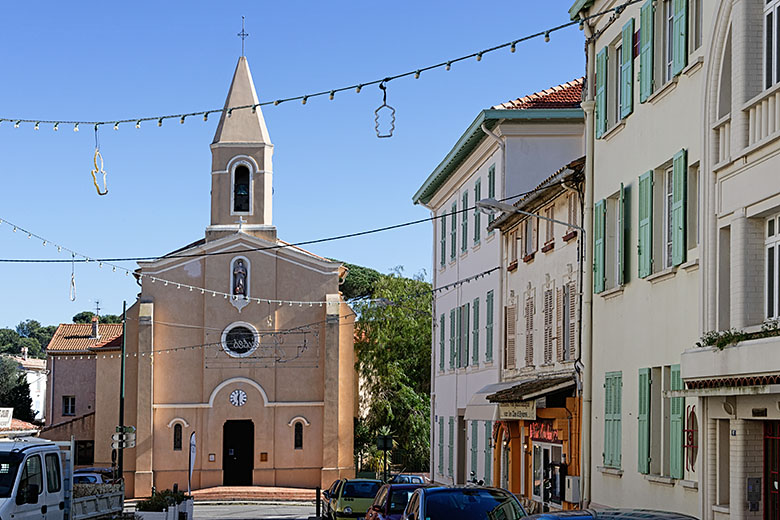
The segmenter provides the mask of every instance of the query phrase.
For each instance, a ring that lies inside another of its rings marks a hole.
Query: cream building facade
[[[272,220],[272,145],[260,108],[232,110],[236,106],[256,105],[258,101],[247,60],[240,57],[212,147],[211,220],[204,238],[158,259],[140,263],[137,271],[142,287],[137,302],[128,309],[125,424],[137,427],[137,446],[124,452],[124,472],[129,496],[149,496],[152,488],[187,487],[190,435],[195,434],[197,452],[192,479],[193,489],[224,485],[259,485],[304,487],[327,486],[336,478],[353,476],[353,419],[356,414],[356,386],[353,346],[353,314],[339,294],[339,284],[346,272],[341,264],[302,250],[278,239]],[[96,374],[95,465],[111,463],[111,435],[118,421],[117,383],[120,377],[120,362],[112,356],[98,356]],[[180,284],[199,288],[191,290],[177,288]]]

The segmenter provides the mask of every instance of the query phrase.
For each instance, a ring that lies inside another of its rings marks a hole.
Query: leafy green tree
[[[9,407],[14,408],[13,417],[31,423],[35,417],[35,413],[32,408],[32,400],[30,394],[30,388],[23,371],[19,369],[18,364],[12,359],[6,356],[0,356],[0,407]]]
[[[74,315],[72,319],[73,323],[91,323],[92,319],[95,315],[92,311],[83,311],[75,315]],[[109,314],[99,316],[99,321],[102,323],[121,323],[122,319],[121,316]]]
[[[429,438],[431,326],[431,287],[420,274],[411,279],[401,276],[402,270],[398,267],[393,274],[381,276],[374,285],[371,302],[357,302],[354,307],[359,316],[356,326],[355,348],[357,361],[356,366],[364,384],[365,396],[370,405],[355,446],[358,454],[372,451],[373,440],[380,428],[388,428],[393,434],[396,447],[405,453],[410,466],[428,467]]]
[[[348,263],[343,264],[348,270],[347,276],[339,288],[346,300],[369,296],[373,293],[375,286],[382,276],[382,274],[375,270],[370,268]]]

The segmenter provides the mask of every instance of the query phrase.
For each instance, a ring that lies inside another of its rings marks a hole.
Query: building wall
[[[62,355],[49,353],[48,360],[49,379],[47,385],[50,389],[51,398],[49,402],[48,425],[55,425],[61,422],[70,420],[74,417],[93,412],[95,408],[95,385],[96,363],[95,359],[80,359],[81,355],[88,357],[87,353],[77,352],[70,355]],[[63,395],[74,395],[76,404],[74,416],[63,415],[62,401]]]

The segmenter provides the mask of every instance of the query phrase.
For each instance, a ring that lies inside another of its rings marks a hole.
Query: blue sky
[[[474,2],[397,0],[393,2],[238,2],[16,2],[4,6],[0,46],[0,118],[116,120],[222,107],[240,51],[241,16],[246,15],[246,52],[261,102],[369,81],[475,52],[567,21],[571,0]],[[376,139],[372,111],[382,103],[378,87],[321,98],[264,108],[264,114],[274,146],[274,221],[281,239],[296,242],[359,231],[427,217],[427,209],[413,205],[410,198],[482,108],[582,76],[584,69],[583,36],[576,26],[553,34],[550,43],[538,40],[518,45],[517,52],[501,51],[423,75],[419,80],[401,79],[388,84],[388,102],[398,111],[394,138]],[[101,129],[100,140],[110,194],[98,198],[91,181],[94,134],[90,128],[51,128],[0,124],[0,217],[72,249],[96,257],[160,255],[202,237],[209,218],[210,149],[218,118],[211,116],[206,124],[199,118],[178,122]],[[70,264],[0,264],[0,328],[31,317],[47,324],[66,322],[99,299],[105,313],[121,313],[122,300],[134,301],[139,289],[132,279],[93,264],[76,264],[77,301],[69,301]],[[401,264],[408,275],[431,269],[431,223],[394,231],[312,246],[312,252],[385,271]],[[57,251],[1,225],[0,258],[58,258]]]

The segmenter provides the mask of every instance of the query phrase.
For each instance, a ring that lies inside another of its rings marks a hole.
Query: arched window
[[[239,213],[246,213],[250,211],[250,170],[246,165],[240,164],[234,169],[233,190],[233,211]]]
[[[173,451],[182,451],[182,424],[178,423],[174,425],[173,434]]]
[[[303,449],[303,423],[299,421],[294,424],[294,449]]]

